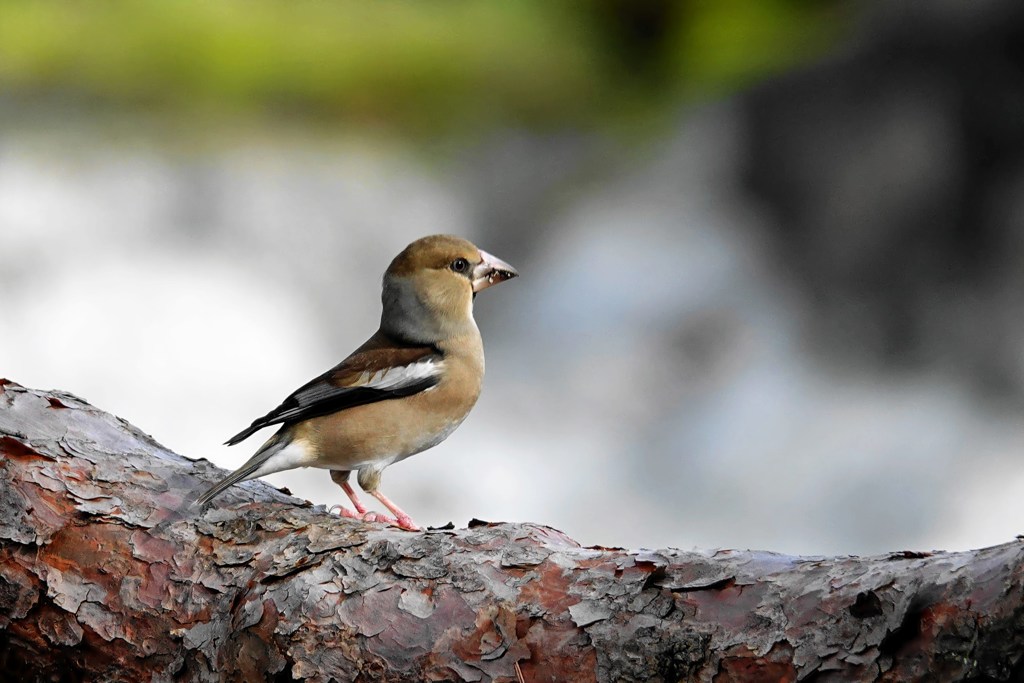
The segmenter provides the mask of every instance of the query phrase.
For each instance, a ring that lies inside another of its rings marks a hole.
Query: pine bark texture
[[[214,465],[174,454],[131,425],[66,393],[32,390],[0,379],[0,671],[2,680],[121,681],[566,681],[1021,680],[1024,675],[1024,544],[1017,542],[971,552],[900,553],[877,557],[795,557],[756,551],[629,550],[581,546],[556,530],[541,525],[472,523],[467,529],[439,529],[416,533],[341,519],[257,481],[234,488],[201,516],[158,525],[188,494],[223,474]]]

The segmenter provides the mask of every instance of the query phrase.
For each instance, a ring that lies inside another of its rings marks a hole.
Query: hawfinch
[[[484,373],[484,357],[481,336],[472,314],[476,293],[519,275],[512,266],[454,236],[436,235],[414,241],[392,261],[383,278],[381,324],[377,332],[340,364],[294,391],[282,404],[227,441],[232,446],[268,425],[282,426],[243,466],[200,495],[196,501],[201,506],[235,483],[298,467],[316,467],[330,470],[332,479],[345,491],[356,511],[339,506],[342,516],[390,523],[409,530],[419,530],[411,518],[379,490],[382,472],[387,466],[439,444],[457,428],[477,401]],[[394,518],[367,511],[347,479],[354,470],[360,486],[394,514]]]

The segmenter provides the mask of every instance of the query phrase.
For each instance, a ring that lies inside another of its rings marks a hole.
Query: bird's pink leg
[[[410,517],[382,494],[376,491],[370,493],[397,516],[393,518],[367,509],[360,500],[356,492],[347,479],[347,475],[343,478],[332,473],[332,477],[346,493],[355,508],[355,513],[340,504],[329,509],[346,518],[359,519],[369,522],[380,522],[398,526],[408,530],[419,530],[418,526],[414,523]]]
[[[378,490],[374,490],[369,492],[397,517],[397,526],[403,529],[413,531],[419,531],[420,529],[407,513],[401,510],[396,504],[391,501],[382,493]]]
[[[376,512],[372,512],[367,510],[348,481],[348,472],[331,471],[331,478],[343,489],[355,508],[355,513],[341,505],[332,506],[329,511],[338,514],[344,518],[357,519],[370,522],[380,522],[390,524],[398,524],[396,519]]]
[[[351,501],[357,513],[364,514],[367,512],[367,508],[362,504],[355,491],[348,481],[344,481],[340,485]]]
[[[348,481],[343,481],[341,486],[350,499],[358,514],[352,515],[354,518],[357,517],[370,522],[381,522],[394,525],[399,523],[397,519],[379,513],[368,511],[366,507],[361,502],[355,491]]]

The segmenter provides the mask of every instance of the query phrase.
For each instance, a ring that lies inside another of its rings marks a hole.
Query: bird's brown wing
[[[340,364],[296,390],[276,408],[227,441],[226,445],[234,445],[266,426],[296,422],[336,412],[360,405],[413,395],[434,386],[440,381],[443,359],[441,352],[435,346],[406,346],[383,344],[376,336]]]

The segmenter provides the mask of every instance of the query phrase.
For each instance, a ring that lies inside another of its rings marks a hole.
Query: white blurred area
[[[892,550],[978,547],[1010,540],[1019,530],[1024,471],[1018,464],[1024,433],[1018,418],[976,403],[961,384],[940,372],[884,374],[825,364],[801,335],[807,311],[759,235],[757,211],[730,190],[730,107],[718,104],[687,119],[676,138],[653,156],[562,201],[545,225],[514,235],[474,223],[474,193],[458,169],[427,165],[396,150],[341,142],[326,146],[245,142],[202,153],[184,153],[159,146],[96,145],[9,131],[0,144],[0,375],[28,386],[68,390],[134,423],[177,452],[234,469],[250,455],[262,434],[233,449],[218,445],[360,344],[378,325],[380,275],[391,258],[413,238],[440,231],[461,234],[519,267],[523,277],[478,296],[476,305],[487,352],[488,375],[482,400],[465,424],[442,445],[386,470],[382,489],[423,525],[464,524],[470,519],[539,522],[562,530],[587,545],[761,548],[801,554],[872,553]],[[341,503],[343,496],[324,471],[301,470],[268,478],[317,504]],[[519,244],[518,253],[504,253],[491,243]]]

